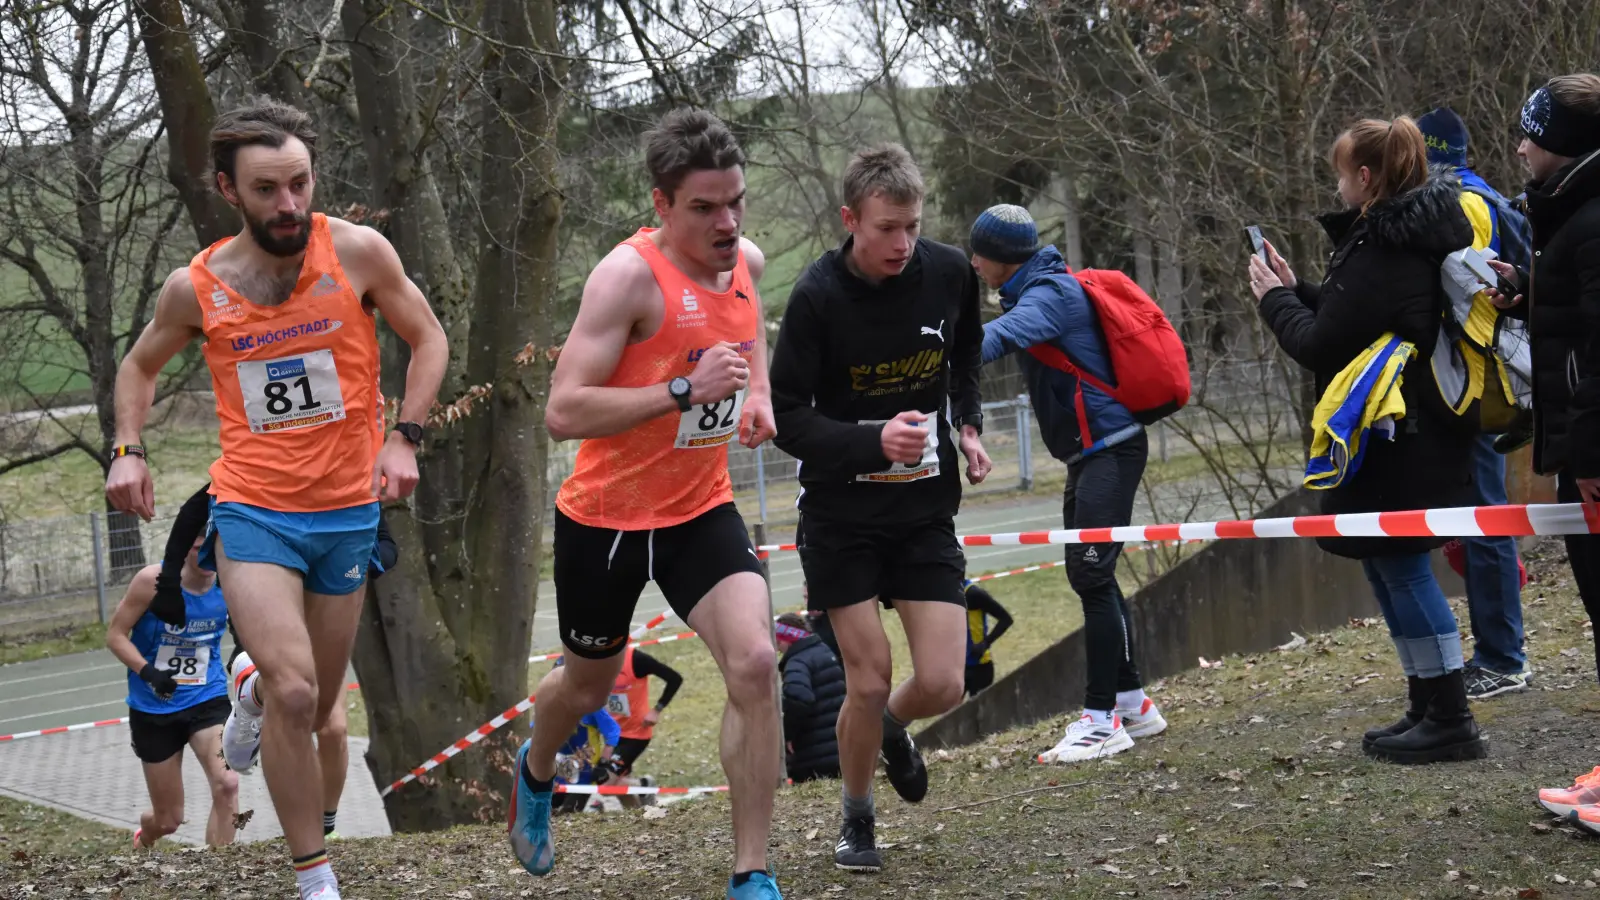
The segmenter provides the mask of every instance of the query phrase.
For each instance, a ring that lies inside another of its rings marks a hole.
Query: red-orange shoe
[[[1556,816],[1568,817],[1575,808],[1600,804],[1600,765],[1588,773],[1579,776],[1571,787],[1564,789],[1541,789],[1538,793],[1538,803]],[[1595,810],[1596,823],[1600,825],[1600,810]]]
[[[1568,819],[1580,828],[1592,834],[1600,835],[1600,806],[1592,805],[1575,807]]]

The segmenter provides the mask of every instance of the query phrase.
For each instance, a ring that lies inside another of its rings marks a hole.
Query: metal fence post
[[[767,487],[764,468],[763,451],[765,443],[757,445],[754,451],[755,457],[755,464],[758,494],[758,513],[760,522],[765,523],[767,519]]]
[[[92,512],[88,514],[91,530],[92,554],[97,600],[97,607],[101,624],[105,624],[108,620],[107,598],[101,523],[99,514]]]
[[[1032,412],[1026,395],[1019,395],[1015,401],[1019,464],[1019,488],[1024,491],[1031,491],[1034,483],[1031,424]]]

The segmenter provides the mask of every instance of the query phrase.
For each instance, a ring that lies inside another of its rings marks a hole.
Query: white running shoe
[[[1129,738],[1147,738],[1161,733],[1168,727],[1168,723],[1150,698],[1146,697],[1138,710],[1116,709],[1115,713],[1122,721]]]
[[[238,773],[246,773],[255,766],[259,758],[261,739],[260,734],[261,716],[248,713],[241,707],[238,694],[239,682],[244,680],[232,673],[243,673],[252,665],[248,653],[240,653],[235,662],[229,676],[229,693],[233,708],[224,726],[222,745],[223,756],[229,768]]]
[[[333,885],[325,885],[304,898],[304,900],[342,900],[342,899],[337,887]]]
[[[1107,757],[1131,748],[1135,745],[1118,715],[1113,714],[1111,722],[1104,724],[1097,723],[1086,714],[1067,727],[1064,737],[1057,745],[1039,756],[1038,761],[1045,764],[1067,764]]]

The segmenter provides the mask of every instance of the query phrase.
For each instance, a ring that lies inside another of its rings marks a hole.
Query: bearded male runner
[[[263,722],[261,758],[268,788],[289,848],[302,900],[339,900],[338,886],[327,860],[322,823],[322,786],[312,736],[340,699],[362,603],[362,590],[376,535],[380,501],[407,497],[418,480],[415,452],[424,435],[420,425],[436,397],[449,355],[444,332],[388,241],[372,229],[311,212],[317,135],[305,112],[264,99],[220,116],[210,134],[216,187],[244,219],[242,233],[212,245],[166,279],[153,317],[120,367],[116,387],[116,445],[106,490],[113,507],[149,520],[154,512],[153,484],[140,440],[160,371],[189,341],[202,336],[221,423],[221,456],[211,468],[213,508],[199,562],[218,573],[230,616],[253,655],[272,713]],[[411,349],[400,424],[386,437],[379,393],[379,355],[374,310]]]

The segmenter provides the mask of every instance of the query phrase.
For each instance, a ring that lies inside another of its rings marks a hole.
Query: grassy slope
[[[1032,755],[1053,741],[1059,721],[1018,730],[931,760],[932,792],[921,806],[904,806],[882,785],[879,834],[890,868],[878,877],[836,872],[828,859],[836,827],[837,785],[828,782],[787,789],[780,794],[771,849],[788,897],[889,896],[912,890],[925,897],[1252,897],[1447,898],[1481,896],[1592,896],[1583,880],[1600,881],[1595,845],[1541,813],[1532,802],[1534,787],[1563,782],[1595,762],[1592,722],[1597,707],[1585,620],[1558,559],[1533,566],[1540,581],[1526,596],[1537,689],[1477,705],[1493,751],[1486,761],[1409,769],[1373,763],[1359,755],[1360,731],[1395,715],[1403,688],[1384,630],[1373,621],[1318,637],[1302,650],[1226,660],[1222,668],[1191,671],[1151,688],[1173,722],[1172,731],[1110,761],[1069,769],[1039,767]],[[496,826],[340,844],[334,855],[347,896],[364,898],[597,896],[668,898],[713,896],[731,864],[726,800],[721,797],[671,806],[659,821],[631,812],[561,820],[559,877],[537,882],[518,871]],[[40,896],[68,896],[118,886],[127,900],[223,891],[275,896],[290,889],[279,843],[194,855],[163,855],[160,868],[142,868],[124,856],[6,861],[0,884],[32,884]]]

